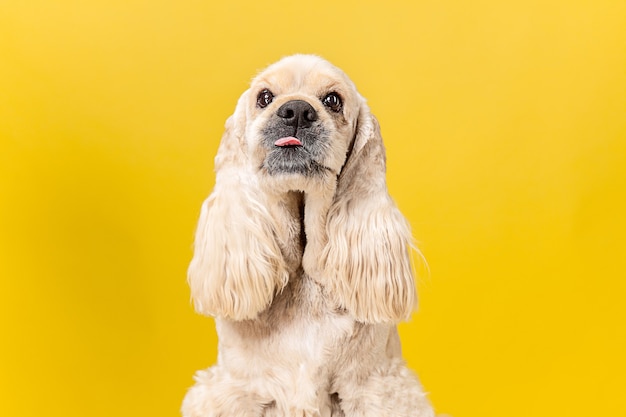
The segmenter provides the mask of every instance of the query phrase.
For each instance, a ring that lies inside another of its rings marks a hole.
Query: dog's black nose
[[[317,111],[307,102],[302,100],[292,100],[284,104],[278,109],[276,114],[281,117],[286,125],[298,128],[301,127],[310,127],[314,121],[318,119]]]

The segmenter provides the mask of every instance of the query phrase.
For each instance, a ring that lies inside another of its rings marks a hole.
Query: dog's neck
[[[273,212],[280,245],[286,262],[292,272],[302,267],[309,276],[315,278],[319,272],[317,255],[321,252],[327,241],[325,226],[329,208],[332,202],[332,197],[318,193],[311,193],[300,191],[290,191],[283,193],[275,194]]]
[[[305,198],[303,192],[293,191],[276,195],[275,206],[272,210],[274,217],[274,221],[278,235],[278,240],[281,250],[289,269],[292,273],[296,271],[301,264],[304,251],[307,243],[304,223],[305,209]]]

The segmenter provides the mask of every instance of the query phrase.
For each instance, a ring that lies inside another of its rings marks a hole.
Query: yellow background
[[[389,190],[411,222],[431,270],[420,279],[421,308],[410,323],[401,326],[405,354],[411,367],[418,372],[438,411],[458,417],[626,416],[626,217],[626,2],[617,0],[413,1],[294,1],[2,0],[0,12],[0,416],[175,416],[193,372],[215,361],[216,341],[212,320],[193,314],[185,277],[199,206],[213,185],[212,161],[224,123],[251,77],[264,66],[291,52],[318,53],[347,71],[380,119],[388,150]]]

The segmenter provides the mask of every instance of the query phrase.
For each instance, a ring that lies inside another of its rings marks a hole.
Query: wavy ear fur
[[[216,184],[211,194],[203,204],[195,238],[194,255],[188,270],[188,280],[196,310],[203,314],[240,320],[253,318],[270,304],[276,291],[282,289],[288,280],[288,272],[277,239],[272,217],[268,210],[256,178],[251,171],[249,158],[246,153],[247,145],[244,140],[245,118],[244,94],[240,100],[234,115],[228,119],[215,162]]]
[[[396,322],[408,318],[416,305],[415,285],[410,255],[412,239],[409,225],[387,192],[385,177],[385,152],[378,123],[364,103],[360,111],[357,130],[352,149],[339,177],[336,194],[328,214],[326,229],[328,240],[321,257],[321,264],[330,294],[361,322]]]

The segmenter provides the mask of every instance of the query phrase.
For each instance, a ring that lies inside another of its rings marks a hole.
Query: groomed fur
[[[203,204],[195,238],[194,253],[188,272],[188,279],[196,308],[200,313],[238,320],[252,318],[269,305],[276,290],[280,290],[287,283],[288,273],[276,239],[276,231],[263,194],[259,188],[258,179],[252,172],[246,152],[241,130],[231,125],[243,123],[244,115],[238,112],[228,120],[215,164],[217,172],[215,190]]]
[[[328,242],[321,255],[320,262],[324,269],[324,277],[333,277],[327,281],[330,293],[358,319],[367,322],[395,322],[409,318],[415,304],[415,290],[409,250],[411,246],[411,234],[408,224],[388,195],[385,180],[385,154],[378,122],[362,104],[359,127],[351,157],[343,168],[334,200],[329,212],[327,223]]]
[[[187,392],[182,409],[184,417],[292,417],[296,416],[343,417],[433,417],[433,412],[417,379],[403,362],[395,323],[409,317],[416,303],[414,279],[410,261],[411,235],[409,226],[388,195],[385,179],[385,154],[378,123],[350,80],[337,68],[316,56],[294,55],[273,64],[254,79],[229,120],[216,159],[216,186],[202,207],[188,278],[196,310],[215,317],[219,340],[218,364],[196,374],[196,384]],[[341,99],[340,106],[327,98],[333,94]]]

